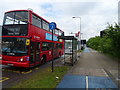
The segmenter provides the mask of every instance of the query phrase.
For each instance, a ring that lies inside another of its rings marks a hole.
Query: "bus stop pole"
[[[53,42],[52,49],[52,73],[54,70],[53,63],[53,59],[54,57],[53,56],[54,52],[53,54],[54,47],[53,36],[53,29],[52,32],[52,44]]]
[[[64,41],[64,66],[65,64],[65,39]]]
[[[55,30],[56,28],[56,23],[55,22],[51,22],[49,25],[49,29],[51,29],[52,31],[52,44],[53,42],[52,48],[52,73],[54,70],[53,61],[54,59],[54,55],[53,57],[54,52],[53,51],[54,51],[54,47],[53,36],[53,30]]]

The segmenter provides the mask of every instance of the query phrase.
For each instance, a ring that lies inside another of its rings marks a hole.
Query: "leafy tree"
[[[110,54],[119,58],[120,58],[120,24],[115,23],[115,25],[109,24],[108,25],[108,26],[105,30],[105,36],[102,38],[101,38],[98,36],[90,38],[87,42],[87,46],[93,48],[93,49],[101,51],[101,52]]]
[[[115,56],[120,57],[120,24],[115,23],[114,27],[113,25],[108,25],[107,30],[106,32],[108,37],[112,40],[111,46],[112,46],[114,54],[113,52],[114,57]]]

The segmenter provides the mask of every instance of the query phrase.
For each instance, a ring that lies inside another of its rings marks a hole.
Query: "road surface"
[[[76,75],[91,76],[106,77],[110,77],[116,85],[119,85],[120,83],[120,78],[118,78],[120,74],[119,72],[120,68],[119,69],[120,65],[118,62],[118,59],[115,59],[111,57],[100,53],[96,51],[89,48],[85,48],[85,49],[82,53],[81,57],[80,58],[77,62],[68,73],[69,74]]]

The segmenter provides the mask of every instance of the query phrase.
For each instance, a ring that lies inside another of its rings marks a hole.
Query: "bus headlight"
[[[25,61],[23,62],[28,61],[29,61],[29,57],[27,56],[21,58],[19,59],[21,62]]]
[[[23,61],[23,58],[21,58],[20,61]]]

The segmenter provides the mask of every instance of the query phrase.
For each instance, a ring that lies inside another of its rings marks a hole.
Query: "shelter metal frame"
[[[77,60],[77,45],[78,41],[77,43],[77,38],[76,38],[73,36],[60,36],[57,38],[65,40],[64,41],[64,46],[65,50],[66,50],[65,46],[66,47],[65,41],[67,40],[71,40],[72,42],[71,43],[72,47],[70,49],[72,50],[69,52],[64,51],[64,64],[71,64],[73,67],[74,64]],[[66,54],[68,56],[66,60]]]

